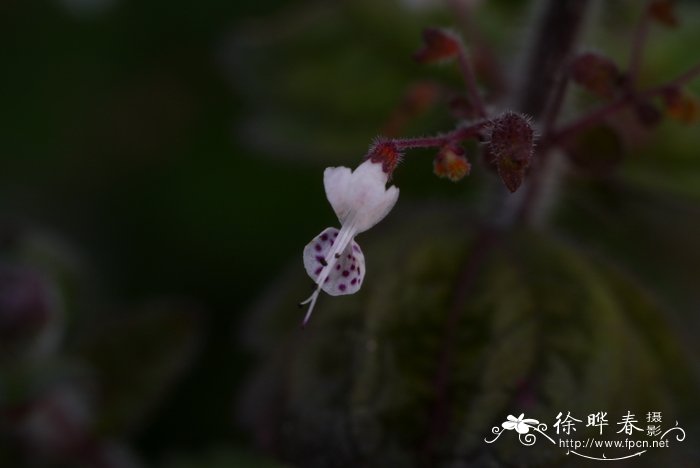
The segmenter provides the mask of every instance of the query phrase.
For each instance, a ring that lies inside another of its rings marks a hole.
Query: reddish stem
[[[475,74],[467,55],[466,49],[464,44],[460,43],[458,58],[458,64],[464,80],[468,96],[479,117],[484,118],[487,116],[484,103],[478,90]]]
[[[496,95],[502,95],[506,87],[505,80],[501,66],[489,44],[484,39],[477,22],[472,20],[475,6],[475,2],[460,0],[448,0],[448,4],[454,13],[459,24],[462,34],[472,46],[472,50],[478,50],[480,57],[483,61],[483,71],[491,84],[491,91]]]
[[[672,80],[671,80],[664,84],[639,93],[645,96],[652,96],[661,94],[671,87],[679,87],[684,85],[691,81],[695,78],[700,75],[700,62],[679,76]]]
[[[578,119],[559,130],[552,133],[543,144],[545,148],[550,144],[560,143],[565,140],[603,121],[609,116],[625,107],[631,100],[632,95],[626,95],[595,109],[589,113],[584,115]]]
[[[629,93],[614,100],[584,115],[573,122],[554,132],[545,139],[543,146],[560,143],[565,140],[587,129],[600,123],[629,104],[642,97],[649,98],[660,96],[670,88],[683,85],[700,75],[700,64],[697,64],[674,79],[662,85],[651,88],[635,93]]]
[[[545,135],[550,132],[561,110],[565,99],[569,81],[569,67],[564,67],[564,70],[559,75],[554,90],[547,107],[544,112],[543,125],[543,131]]]
[[[647,5],[644,9],[636,25],[629,63],[628,76],[628,80],[627,84],[630,90],[634,90],[638,78],[649,28],[649,14],[648,1]]]
[[[401,139],[391,139],[392,143],[400,150],[422,148],[442,147],[446,144],[471,138],[475,138],[482,129],[489,124],[489,120],[482,120],[472,125],[458,128],[450,132],[441,135],[430,137],[409,138]]]
[[[481,271],[488,257],[501,238],[500,232],[490,227],[484,226],[478,233],[469,253],[462,264],[453,298],[447,313],[442,339],[442,346],[438,357],[437,370],[433,383],[435,398],[430,414],[429,426],[426,439],[420,448],[419,457],[424,460],[426,465],[431,465],[430,460],[437,441],[445,435],[449,428],[450,420],[450,400],[452,396],[449,391],[450,377],[454,365],[453,350],[456,344],[460,316],[464,310]]]

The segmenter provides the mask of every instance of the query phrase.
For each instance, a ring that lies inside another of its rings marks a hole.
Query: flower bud
[[[671,87],[664,92],[663,97],[664,102],[668,116],[680,122],[688,124],[697,121],[700,111],[700,106],[697,99],[677,87]]]
[[[370,148],[367,158],[371,160],[374,163],[381,163],[383,172],[391,176],[395,168],[402,158],[402,155],[394,143],[386,138],[379,137]]]
[[[509,191],[515,192],[522,182],[526,170],[531,163],[534,145],[534,131],[526,118],[519,114],[512,112],[507,112],[492,121],[492,127],[490,139],[486,151],[490,158],[496,165],[499,175]]]
[[[414,59],[420,63],[435,63],[447,61],[454,58],[459,54],[460,46],[460,39],[453,33],[444,29],[432,28],[426,28],[423,32],[423,47],[414,54]]]
[[[651,18],[664,25],[670,27],[674,27],[678,26],[679,22],[675,12],[675,0],[655,0],[650,3],[648,11]]]
[[[433,164],[434,172],[437,176],[447,178],[456,183],[470,173],[471,165],[465,156],[465,152],[463,148],[457,145],[451,144],[447,144],[441,148],[434,160]]]
[[[407,123],[430,110],[439,99],[441,91],[439,86],[435,83],[428,81],[421,81],[413,84],[406,90],[399,104],[387,121],[382,130],[383,135],[394,136],[399,135]]]
[[[608,58],[598,54],[590,52],[586,52],[581,54],[575,58],[571,65],[571,74],[573,81],[581,86],[588,91],[602,98],[609,98],[614,95],[621,81],[621,73],[613,61]]]

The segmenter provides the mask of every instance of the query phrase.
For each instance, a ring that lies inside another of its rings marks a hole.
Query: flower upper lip
[[[353,171],[346,167],[335,167],[327,168],[324,172],[324,184],[326,195],[342,226],[353,221],[356,234],[366,231],[383,219],[393,207],[398,199],[399,189],[394,186],[386,187],[388,176],[382,169],[382,165],[367,160]]]

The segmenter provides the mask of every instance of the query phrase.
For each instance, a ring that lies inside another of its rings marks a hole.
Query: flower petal
[[[388,176],[383,170],[381,164],[367,160],[352,172],[346,167],[327,168],[324,173],[324,184],[327,197],[343,226],[351,219],[356,234],[367,230],[383,219],[393,207],[398,199],[399,191],[396,187],[392,186],[387,190],[386,185]]]
[[[308,275],[317,283],[321,277],[325,276],[321,286],[324,291],[332,296],[352,294],[359,290],[365,274],[365,260],[362,250],[356,242],[350,241],[337,258],[331,251],[339,233],[337,228],[327,228],[316,237],[305,247],[303,255],[304,265]],[[325,269],[330,269],[326,275],[323,274]]]
[[[330,167],[325,169],[324,174],[324,184],[326,195],[341,224],[344,224],[352,209],[351,197],[349,196],[352,177],[352,170],[346,167]]]

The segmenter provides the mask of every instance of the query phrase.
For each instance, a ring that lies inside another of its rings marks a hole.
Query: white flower
[[[519,434],[524,434],[528,433],[530,428],[539,424],[539,421],[534,419],[523,419],[525,413],[521,413],[517,419],[512,415],[507,415],[507,421],[502,423],[502,427],[507,430],[511,430],[515,429]]]
[[[365,274],[365,264],[363,252],[354,240],[356,235],[367,230],[383,219],[393,207],[398,199],[399,191],[394,185],[387,189],[388,174],[384,172],[381,162],[372,162],[369,158],[353,171],[345,167],[327,168],[324,173],[324,183],[326,195],[341,224],[341,230],[330,227],[325,229],[306,246],[303,253],[304,267],[317,286],[312,295],[299,305],[310,304],[302,325],[308,322],[321,289],[332,296],[352,294],[359,290]]]

